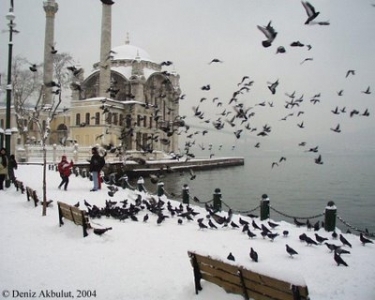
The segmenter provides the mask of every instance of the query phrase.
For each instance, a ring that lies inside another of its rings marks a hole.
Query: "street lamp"
[[[4,133],[6,132],[4,130],[1,126],[0,128],[0,146],[2,149],[3,145]]]
[[[6,113],[5,136],[5,146],[7,153],[9,159],[11,149],[11,126],[10,122],[11,114],[10,108],[11,108],[12,84],[12,52],[13,44],[12,40],[15,24],[13,22],[15,18],[12,5],[6,17],[6,19],[10,22],[7,24],[9,28],[9,42],[8,47],[9,45],[8,60],[8,74],[6,90]],[[8,178],[6,181],[6,187],[10,187],[10,181]]]

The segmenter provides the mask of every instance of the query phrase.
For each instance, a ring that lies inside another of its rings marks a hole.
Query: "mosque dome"
[[[126,43],[123,45],[112,48],[112,60],[132,60],[137,59],[145,61],[152,61],[150,55],[144,50],[136,46]]]

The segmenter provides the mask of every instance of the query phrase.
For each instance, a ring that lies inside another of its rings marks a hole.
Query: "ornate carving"
[[[49,17],[54,17],[54,16],[58,10],[58,4],[53,1],[47,1],[43,3],[43,7],[46,13],[46,16]]]

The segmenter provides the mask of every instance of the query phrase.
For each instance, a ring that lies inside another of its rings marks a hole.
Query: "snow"
[[[133,45],[128,44],[124,44],[113,48],[112,51],[113,52],[111,60],[121,60],[125,59],[130,60],[138,58],[145,61],[152,61],[150,55],[144,50],[140,48]]]
[[[12,187],[0,192],[0,204],[2,236],[0,262],[1,266],[0,291],[3,295],[10,293],[9,299],[16,298],[17,293],[40,293],[44,291],[64,292],[77,298],[79,290],[84,291],[85,298],[117,300],[130,299],[228,300],[243,299],[241,295],[228,294],[218,286],[202,280],[203,291],[195,295],[193,272],[187,251],[193,251],[229,262],[226,258],[231,251],[237,261],[229,263],[241,265],[248,269],[274,277],[299,283],[306,282],[312,300],[338,299],[344,300],[365,299],[375,299],[375,244],[361,245],[358,235],[342,233],[351,244],[353,248],[342,247],[352,253],[341,255],[349,266],[337,266],[331,253],[325,245],[309,246],[299,240],[299,235],[305,233],[314,239],[314,231],[282,221],[274,231],[280,234],[273,242],[260,236],[259,230],[251,230],[258,235],[252,240],[239,229],[227,227],[216,229],[199,229],[197,222],[184,220],[183,225],[178,225],[176,216],[168,218],[158,226],[156,222],[157,217],[145,209],[138,213],[138,222],[127,219],[121,222],[112,218],[91,219],[90,223],[96,228],[113,227],[101,236],[95,235],[90,229],[87,237],[83,237],[82,228],[68,221],[60,228],[56,200],[72,204],[80,202],[80,208],[85,209],[84,200],[103,208],[106,200],[119,201],[126,199],[131,203],[137,196],[136,192],[121,189],[111,198],[105,185],[99,192],[89,192],[93,185],[87,178],[71,176],[67,192],[56,189],[60,181],[59,173],[47,169],[47,199],[54,199],[54,205],[47,210],[47,216],[42,216],[41,205],[35,208],[32,202],[27,202],[26,197]],[[34,165],[20,165],[16,173],[17,178],[35,190],[41,199],[42,193],[42,167]],[[259,263],[252,262],[248,255],[251,246],[259,253]],[[319,229],[318,234],[329,238],[330,243],[342,245],[339,240],[332,240],[331,233]],[[299,253],[292,258],[285,252],[286,243]],[[191,205],[199,214],[195,219],[206,216],[205,208]],[[234,215],[233,220],[238,224],[239,217],[250,222],[250,217]],[[147,212],[150,218],[146,223],[141,220]],[[170,200],[173,207],[178,207],[179,201]],[[289,236],[283,237],[283,230],[289,230]],[[259,225],[268,222],[254,219]],[[147,194],[142,193],[142,198],[150,198]],[[225,216],[228,212],[222,211],[220,215]],[[163,201],[170,201],[163,196]]]

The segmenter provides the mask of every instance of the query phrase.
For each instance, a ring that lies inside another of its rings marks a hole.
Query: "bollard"
[[[162,182],[158,182],[157,187],[158,185],[157,192],[158,197],[160,197],[164,195],[164,183]]]
[[[325,216],[324,229],[327,231],[335,231],[336,225],[336,221],[337,207],[336,207],[334,202],[333,201],[329,201],[325,209]]]
[[[73,157],[74,155],[74,161],[77,162],[78,160],[79,154],[78,145],[76,142],[74,145]]]
[[[219,188],[217,188],[214,190],[213,199],[213,205],[214,211],[221,211],[222,206],[221,199],[222,196],[221,191]]]
[[[270,210],[269,203],[270,205],[270,200],[266,194],[263,194],[260,203],[260,217],[261,221],[268,219],[270,216]]]
[[[131,189],[128,181],[128,177],[127,176],[123,176],[122,179],[122,183],[121,185],[123,189]]]
[[[140,176],[137,182],[138,191],[143,192],[145,192],[144,184],[144,180],[142,176]]]
[[[189,192],[189,188],[187,184],[184,184],[182,190],[182,202],[185,204],[189,204],[189,197],[190,199]]]
[[[53,156],[52,160],[54,164],[57,164],[57,152],[56,154],[57,149],[57,145],[55,144],[51,145],[53,146],[53,153],[52,157]]]

